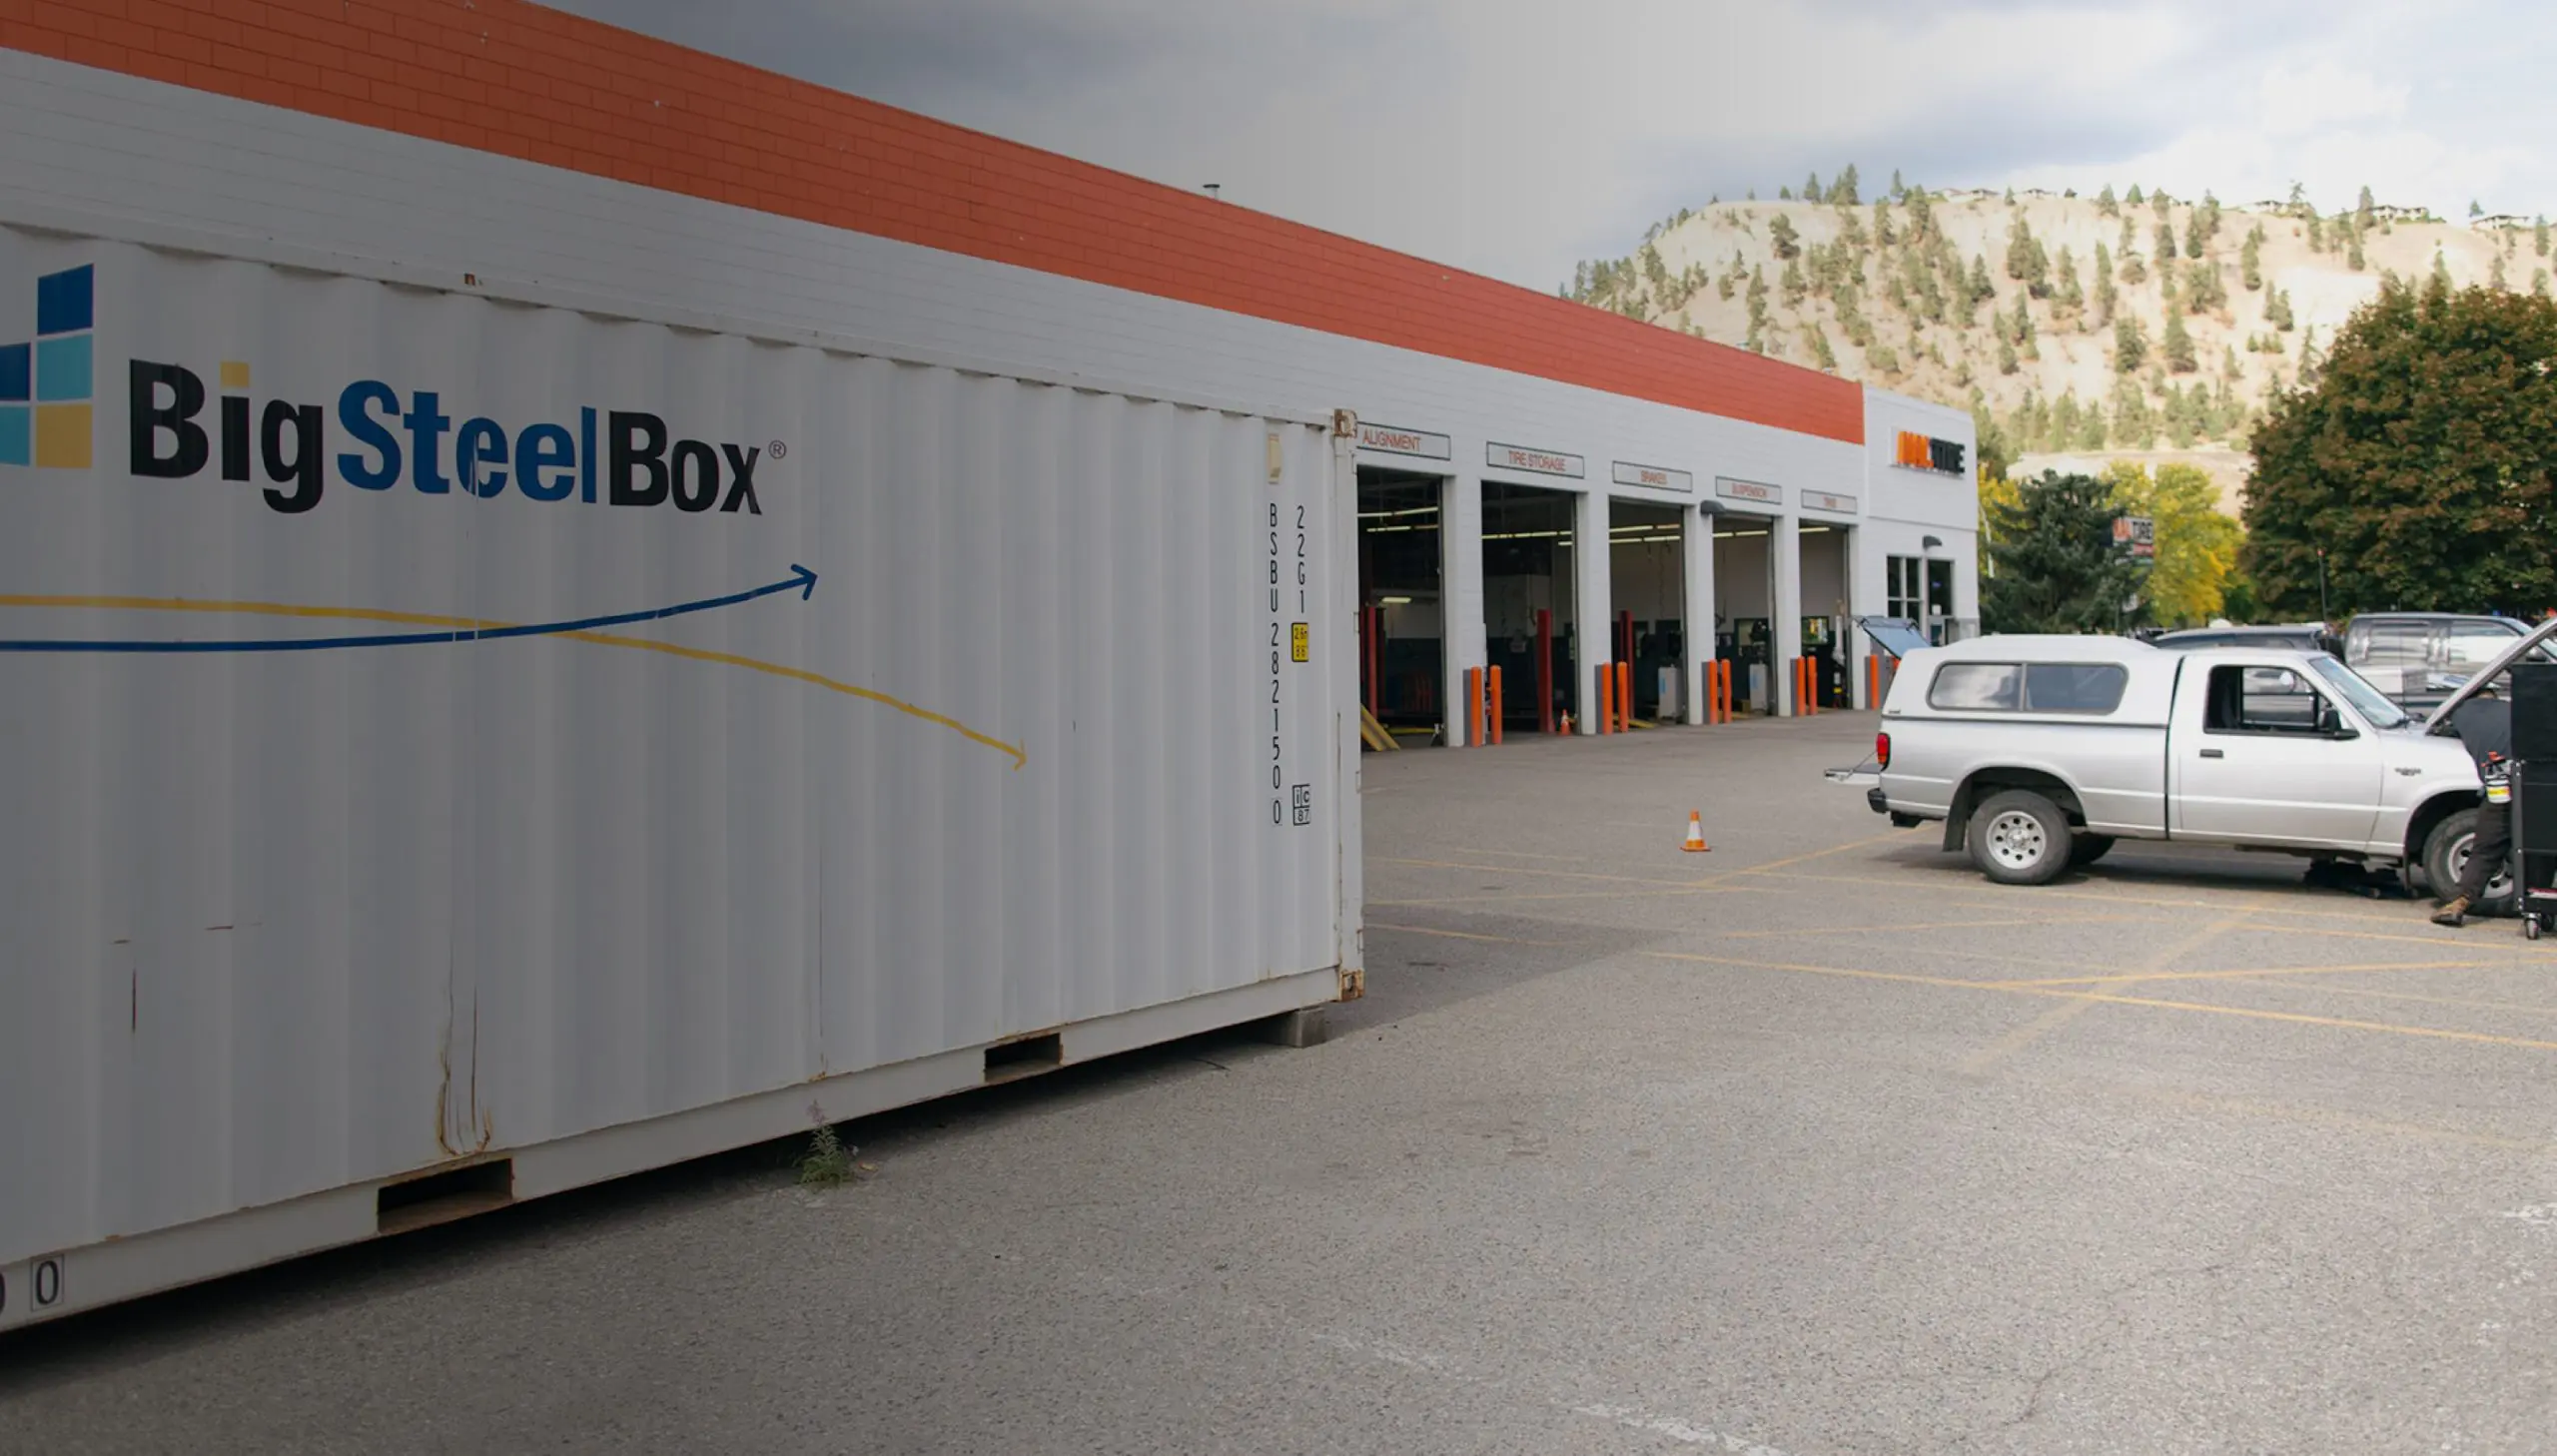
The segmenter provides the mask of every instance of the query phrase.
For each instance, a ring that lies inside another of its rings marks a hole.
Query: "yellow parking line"
[[[2072,991],[2066,989],[1861,970],[1661,951],[1636,952],[1646,957],[1734,967],[2069,1000],[2073,1000],[2440,1040],[2557,1052],[2557,1042],[2384,1023],[2157,999]]]
[[[2292,967],[2260,967],[2231,970],[2185,972],[2154,972],[2100,976],[2054,978],[2000,983],[2013,989],[2061,988],[2146,981],[2175,981],[2270,978],[2349,973],[2379,973],[2411,971],[2495,969],[2497,963],[2467,962],[2373,963]]]
[[[1471,941],[1529,946],[1554,947],[1572,944],[1568,942],[1535,940],[1514,937],[1376,922],[1367,922],[1363,929],[1459,939]]]
[[[2129,917],[2097,916],[2092,917],[2028,918],[1948,922],[1791,928],[1727,933],[1723,938],[1735,940],[1819,935],[1892,934],[1949,929],[1978,929],[2024,927],[2048,927],[2087,924],[2119,924],[2128,921]]]
[[[1484,873],[1650,885],[1674,888],[1692,888],[1694,882],[1585,872],[1457,862],[1412,858],[1382,857],[1367,863],[1471,871]]]

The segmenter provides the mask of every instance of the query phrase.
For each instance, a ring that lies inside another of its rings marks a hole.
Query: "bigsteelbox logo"
[[[86,468],[92,465],[94,267],[86,266],[37,278],[35,339],[0,346],[0,464],[49,468]]]
[[[334,407],[273,397],[258,407],[247,362],[222,362],[217,423],[200,422],[209,400],[204,378],[183,364],[135,359],[129,363],[129,468],[135,476],[173,479],[197,476],[219,455],[221,479],[246,482],[262,475],[266,504],[283,514],[307,512],[321,503],[330,475],[357,489],[380,492],[406,485],[420,493],[497,497],[511,489],[528,500],[633,506],[674,505],[679,511],[761,514],[754,476],[765,447],[673,436],[663,416],[647,411],[580,407],[575,423],[540,421],[513,427],[477,414],[455,421],[435,389],[400,390],[382,379],[359,378],[340,389]],[[334,451],[327,421],[332,415],[349,448]]]

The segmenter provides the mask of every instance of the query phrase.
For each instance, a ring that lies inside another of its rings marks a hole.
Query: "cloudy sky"
[[[2536,73],[2557,25],[2519,0],[549,0],[572,11],[1178,186],[1221,183],[1225,199],[1545,290],[1567,278],[1575,259],[1625,254],[1649,223],[1684,206],[1792,185],[1855,162],[1870,194],[1897,169],[1932,186],[2157,187],[2234,202],[2285,195],[2295,179],[2325,208],[2346,206],[2366,182],[2382,202],[2421,204],[2460,218],[2473,198],[2492,212],[2557,212],[2557,150],[2528,143],[2557,127],[2557,92]]]

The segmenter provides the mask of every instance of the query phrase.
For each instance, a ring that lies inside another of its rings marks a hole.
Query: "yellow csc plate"
[[[1292,661],[1299,663],[1309,662],[1309,624],[1304,622],[1292,623],[1290,636]]]

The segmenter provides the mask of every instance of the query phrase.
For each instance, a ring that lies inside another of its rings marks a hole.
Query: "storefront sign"
[[[2136,559],[2153,559],[2155,554],[2153,518],[2130,517],[2116,517],[2113,523],[2113,537],[2116,548]]]
[[[1966,446],[1958,441],[1933,438],[1918,432],[1899,431],[1895,464],[1904,467],[1960,476],[1966,472]]]
[[[1361,421],[1358,425],[1358,448],[1368,450],[1446,460],[1452,457],[1451,439],[1447,435]]]
[[[1691,472],[1617,461],[1613,465],[1613,481],[1618,484],[1673,490],[1684,493],[1693,493],[1693,477]]]
[[[1781,507],[1783,500],[1782,486],[1740,480],[1727,477],[1715,477],[1715,493],[1725,498]]]
[[[1585,461],[1580,455],[1527,448],[1493,442],[1487,446],[1487,464],[1496,468],[1578,478],[1585,474]]]
[[[1822,491],[1804,490],[1801,503],[1806,508],[1854,515],[1858,507],[1857,497]]]

